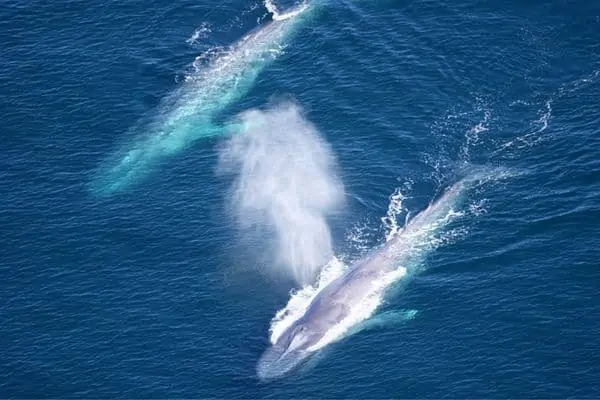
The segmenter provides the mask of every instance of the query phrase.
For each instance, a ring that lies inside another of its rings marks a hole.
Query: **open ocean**
[[[3,0],[0,9],[0,398],[600,398],[600,1],[498,2],[475,1],[315,0],[302,5],[290,0],[69,1]],[[445,219],[433,223],[432,235],[416,249],[406,274],[384,289],[372,304],[356,310],[357,323],[326,345],[302,368],[273,382],[259,379],[256,365],[278,330],[294,321],[326,281],[381,244],[460,179],[477,177]]]

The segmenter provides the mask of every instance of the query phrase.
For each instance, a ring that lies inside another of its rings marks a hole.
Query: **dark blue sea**
[[[289,0],[67,1],[3,0],[0,5],[0,398],[596,398],[600,397],[600,5],[596,1],[496,2],[471,1],[317,0],[302,4]],[[416,215],[465,178],[470,183],[442,217],[428,221],[428,236],[421,237],[401,268],[406,274],[383,288],[372,303],[354,309],[356,323],[318,351],[304,367],[273,381],[260,379],[256,367],[277,328],[299,316],[335,268],[343,270],[412,223],[424,223]]]

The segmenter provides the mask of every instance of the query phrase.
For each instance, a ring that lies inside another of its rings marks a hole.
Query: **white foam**
[[[475,216],[480,216],[486,213],[487,213],[486,205],[487,201],[486,199],[481,199],[480,201],[474,202],[469,205],[469,213]]]
[[[546,108],[545,112],[542,112],[542,114],[538,120],[536,121],[540,126],[540,127],[536,133],[540,133],[546,130],[548,126],[548,123],[552,115],[552,100],[548,100],[547,102],[546,100]]]
[[[210,32],[211,34],[211,29],[209,24],[205,22],[199,27],[195,29],[193,33],[185,42],[191,45],[192,45],[196,44],[198,40],[207,37]]]
[[[388,205],[388,209],[385,217],[381,218],[381,220],[385,230],[386,242],[391,239],[400,231],[402,227],[398,221],[399,217],[403,214],[408,219],[408,211],[404,205],[404,201],[409,197],[402,192],[410,189],[412,183],[408,182],[404,186],[404,188],[397,187],[390,197],[390,201]]]
[[[375,230],[370,228],[367,222],[364,221],[355,223],[345,234],[344,239],[347,246],[353,250],[353,253],[362,254],[369,250],[370,246],[372,242],[372,237],[378,232]]]
[[[469,161],[470,157],[470,153],[471,149],[477,146],[480,142],[481,134],[487,132],[489,129],[489,122],[491,115],[490,111],[480,106],[478,110],[480,111],[484,111],[483,119],[478,123],[466,131],[465,136],[465,141],[461,149],[461,155],[464,161]]]
[[[552,100],[547,100],[545,103],[545,108],[539,111],[540,117],[532,123],[536,127],[532,131],[507,142],[502,145],[495,151],[491,154],[496,154],[510,148],[521,149],[532,146],[540,142],[544,138],[540,134],[544,132],[548,128],[550,120],[552,116]]]
[[[295,8],[289,11],[281,14],[276,4],[271,0],[265,0],[264,4],[265,7],[272,16],[273,20],[280,21],[292,18],[302,12],[308,7],[308,3],[304,2]]]
[[[561,86],[553,97],[545,101],[543,108],[538,111],[539,118],[532,123],[533,129],[523,135],[519,136],[500,145],[498,149],[491,154],[495,155],[505,150],[516,149],[521,149],[533,146],[544,140],[545,136],[539,135],[548,129],[552,114],[552,105],[553,101],[580,91],[585,89],[596,82],[600,76],[600,70],[596,70],[582,77]],[[523,105],[530,106],[532,103],[521,100],[517,100],[510,103],[511,106],[518,105]]]
[[[543,108],[538,111],[539,118],[532,123],[532,130],[503,144],[492,154],[496,154],[508,149],[521,149],[533,146],[544,140],[545,136],[539,135],[548,129],[552,114],[552,105],[553,101],[587,88],[596,82],[600,76],[600,70],[596,70],[584,76],[561,86],[553,97],[545,101]],[[511,105],[531,105],[531,103],[522,100],[512,101]]]
[[[272,0],[265,0],[264,4],[269,13],[273,14],[273,18],[275,15],[279,15],[279,11],[278,8]]]

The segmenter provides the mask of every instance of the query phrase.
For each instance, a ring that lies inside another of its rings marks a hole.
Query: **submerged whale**
[[[333,281],[316,296],[307,308],[304,314],[285,330],[265,352],[257,363],[257,375],[262,380],[273,380],[293,371],[312,355],[331,341],[329,333],[352,314],[353,310],[357,308],[371,296],[375,287],[380,287],[386,275],[400,272],[396,277],[404,275],[406,271],[405,265],[410,265],[416,257],[420,257],[434,233],[449,222],[453,214],[453,209],[467,185],[466,181],[462,180],[452,186],[436,201],[405,224],[405,227],[384,245],[372,252],[349,268],[347,272]],[[390,284],[395,280],[391,279],[386,285]]]
[[[249,33],[205,66],[189,76],[181,87],[163,100],[152,118],[144,122],[140,122],[132,127],[129,135],[134,139],[120,148],[100,166],[91,183],[92,192],[103,195],[109,194],[123,189],[140,180],[156,167],[159,162],[184,150],[200,139],[224,134],[241,129],[233,125],[221,126],[215,123],[225,109],[248,93],[252,88],[260,72],[280,55],[286,42],[314,12],[317,7],[312,3],[302,3],[284,13],[274,12],[272,20]]]

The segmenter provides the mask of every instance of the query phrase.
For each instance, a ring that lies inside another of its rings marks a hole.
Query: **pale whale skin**
[[[443,219],[451,211],[465,188],[465,181],[463,180],[450,187],[439,199],[409,221],[401,232],[381,247],[375,250],[349,268],[347,272],[332,282],[317,295],[308,307],[304,315],[283,332],[277,339],[275,343],[264,352],[257,365],[257,376],[264,381],[268,381],[283,377],[300,367],[315,351],[315,347],[328,331],[348,316],[350,311],[361,303],[369,293],[372,283],[386,273],[391,272],[407,262],[415,253],[415,246],[419,246],[419,237],[430,234],[437,226],[436,222]]]

